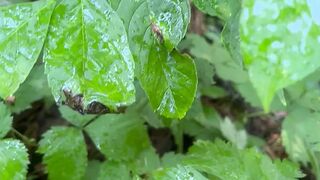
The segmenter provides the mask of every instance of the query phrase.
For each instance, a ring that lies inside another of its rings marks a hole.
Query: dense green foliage
[[[288,1],[276,0],[182,0],[74,0],[0,1],[0,180],[35,178],[29,169],[36,169],[28,152],[33,151],[40,155],[44,171],[49,179],[57,180],[72,179],[76,180],[89,179],[229,179],[293,179],[305,177],[299,168],[310,166],[313,174],[320,179],[320,135],[318,131],[320,127],[320,60],[320,24],[318,11],[320,4],[315,0]],[[65,122],[60,126],[51,126],[42,135],[41,140],[26,137],[15,129],[14,117],[31,107],[32,103],[40,100],[44,102],[45,109],[55,104],[59,106],[58,110]],[[279,137],[289,158],[281,160],[263,153],[264,140],[246,132],[244,125],[253,118],[276,118],[276,113],[285,114]],[[161,152],[154,146],[150,133],[151,129],[170,129],[176,148]],[[194,34],[188,29],[191,19],[191,6],[195,7],[205,15],[206,29],[203,34]],[[226,113],[214,104],[218,100],[230,101],[232,113]],[[95,151],[100,154],[93,158],[91,151]],[[186,137],[192,137],[191,143],[187,143]],[[240,99],[244,103],[240,105],[235,102]]]

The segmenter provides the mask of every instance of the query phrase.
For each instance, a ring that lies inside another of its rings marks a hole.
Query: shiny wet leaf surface
[[[55,4],[55,0],[44,0],[31,3],[27,3],[0,7],[0,75],[1,86],[0,91],[0,97],[5,99],[16,91],[21,83],[24,82],[30,72],[40,53],[45,40],[51,15]]]
[[[76,104],[67,104],[76,110],[85,112],[92,103],[99,102],[107,106],[112,109],[116,109],[116,107],[128,105],[135,101],[135,91],[133,83],[134,77],[134,62],[129,47],[126,32],[123,23],[119,17],[106,1],[102,0],[72,0],[68,1],[61,1],[56,7],[51,20],[50,30],[48,36],[48,42],[45,47],[44,56],[44,60],[46,64],[46,73],[56,101],[67,98],[64,92],[68,92],[75,99],[70,99]]]
[[[271,102],[276,92],[302,79],[313,72],[320,67],[320,63],[319,59],[320,55],[320,29],[318,15],[314,10],[314,6],[313,1],[282,1],[270,0],[266,1],[262,0],[244,0],[241,21],[241,45],[244,58],[244,62],[248,68],[250,79],[254,86],[265,110],[268,111]]]
[[[21,179],[25,179],[27,174],[27,166],[29,163],[27,150],[23,144],[17,140],[10,139],[6,139],[4,140],[0,140],[0,179],[6,180],[7,179],[17,179],[17,180]]]

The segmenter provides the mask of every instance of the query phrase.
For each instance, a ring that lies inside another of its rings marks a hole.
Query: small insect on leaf
[[[88,114],[104,114],[109,113],[111,112],[109,108],[106,107],[106,106],[99,102],[93,101],[95,102],[93,102],[88,105],[86,110],[84,111]]]
[[[164,40],[163,35],[160,28],[155,24],[153,23],[151,23],[151,29],[153,33],[160,43],[163,43],[163,38]]]
[[[82,114],[86,113],[85,112],[83,106],[83,95],[81,94],[73,95],[71,91],[72,90],[63,89],[63,92],[65,96],[65,101],[61,102],[64,104],[77,111]]]

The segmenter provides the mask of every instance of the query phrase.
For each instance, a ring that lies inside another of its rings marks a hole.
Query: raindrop
[[[278,60],[276,55],[272,53],[270,54],[268,54],[268,61],[274,64],[277,63]]]
[[[303,25],[303,21],[300,19],[296,19],[296,21],[292,22],[287,25],[287,29],[292,33],[297,33],[302,31],[304,27]]]
[[[289,60],[283,60],[281,63],[283,68],[287,68],[290,67],[291,63]]]
[[[273,43],[272,41],[271,47],[276,49],[280,49],[284,47],[284,43],[283,43],[279,41],[274,41]]]

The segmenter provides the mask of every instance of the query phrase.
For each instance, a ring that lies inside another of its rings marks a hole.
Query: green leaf
[[[163,40],[165,46],[170,53],[174,49],[186,34],[188,25],[190,21],[191,14],[190,9],[190,5],[188,0],[147,0],[148,5],[150,12],[150,16],[152,24],[151,26],[153,33],[157,36],[161,36],[155,38],[160,38],[160,41]],[[159,32],[153,32],[158,29]],[[157,35],[157,33],[161,33],[159,34]]]
[[[160,42],[157,39],[152,32],[150,16],[148,4],[146,1],[136,1],[124,0],[120,2],[117,12],[119,15],[128,26],[127,30],[130,43],[130,48],[134,57],[136,65],[136,74],[151,103],[153,109],[159,113],[159,114],[168,118],[182,118],[191,105],[196,91],[197,78],[196,77],[196,70],[192,59],[184,55],[179,54],[175,49],[170,53],[168,52],[166,47]],[[129,13],[133,15],[129,17],[124,14]],[[134,9],[128,9],[128,7],[132,8]]]
[[[28,163],[29,163],[27,150],[23,144],[17,140],[5,139],[7,140],[1,140],[0,143],[0,170],[1,168],[0,175],[0,179],[7,180],[15,180],[26,179]]]
[[[0,139],[6,136],[6,134],[10,131],[12,124],[12,119],[13,119],[9,110],[4,104],[0,102]]]
[[[53,14],[47,41],[44,52],[44,59],[46,63],[46,72],[48,76],[48,80],[53,92],[54,96],[57,102],[61,97],[63,89],[71,92],[73,96],[82,95],[82,107],[85,111],[91,103],[99,102],[107,106],[112,109],[121,106],[129,105],[135,101],[134,76],[134,62],[130,51],[125,28],[121,20],[117,14],[105,0],[69,0],[58,3]]]
[[[25,82],[21,84],[21,85],[17,92],[14,94],[15,98],[14,104],[10,107],[11,112],[19,113],[22,111],[31,107],[31,103],[35,101],[39,100],[43,98],[49,102],[53,102],[53,101],[50,89],[49,89],[46,77],[44,74],[44,66],[42,65],[35,65]]]
[[[225,137],[231,142],[239,149],[242,149],[246,147],[247,143],[247,135],[245,130],[237,130],[235,126],[228,117],[223,121],[221,121],[220,126],[221,131],[224,136]]]
[[[158,154],[156,153],[154,148],[148,148],[140,153],[138,157],[132,161],[128,163],[127,164],[132,173],[138,175],[143,175],[143,174],[148,176],[149,175],[156,169],[160,167],[160,159]]]
[[[320,113],[311,113],[310,111],[300,107],[289,112],[289,116],[284,120],[283,127],[281,134],[283,143],[285,147],[286,151],[289,155],[291,159],[305,163],[310,162],[311,160],[308,154],[308,150],[315,152],[320,152],[320,133],[317,128],[320,128]]]
[[[99,177],[99,175],[102,164],[101,162],[94,160],[90,161],[89,160],[88,165],[86,171],[86,173],[83,179],[86,180],[97,180]]]
[[[178,165],[177,167],[162,169],[159,170],[154,172],[153,175],[153,179],[156,180],[171,180],[176,179],[191,180],[195,180],[193,179],[200,180],[207,180],[207,178],[205,177],[199,172],[191,167],[186,167]]]
[[[82,178],[85,174],[87,163],[87,155],[86,146],[83,135],[81,131],[77,129],[69,127],[54,127],[48,131],[44,134],[42,139],[39,144],[38,152],[44,154],[43,161],[47,165],[47,169],[49,174],[49,179],[70,180],[77,180]]]
[[[131,160],[135,158],[144,150],[151,146],[148,137],[145,127],[143,126],[143,122],[134,115],[126,114],[128,115],[122,115],[108,114],[100,117],[93,122],[88,125],[85,129],[93,141],[96,146],[109,160],[116,161],[127,160]]]
[[[112,180],[131,180],[130,172],[126,165],[122,163],[114,162],[107,161],[101,165],[99,177],[98,179],[101,180],[109,179]]]
[[[197,170],[222,179],[255,179],[259,176],[259,179],[268,180],[273,180],[294,179],[302,176],[299,170],[299,165],[288,162],[288,161],[272,163],[268,156],[259,153],[253,149],[249,149],[239,150],[236,148],[219,140],[214,143],[206,141],[199,141],[195,143],[195,145],[190,148],[187,155],[183,161],[183,165],[192,167]],[[284,167],[289,169],[287,171],[283,171]],[[290,170],[290,173],[287,172]]]
[[[160,47],[153,47],[150,52],[148,61],[143,68],[144,70],[144,74],[140,76],[140,82],[147,94],[150,102],[152,106],[159,114],[164,116],[168,118],[183,118],[188,110],[191,106],[194,99],[197,87],[197,77],[194,63],[192,59],[186,55],[182,55],[175,51],[169,54],[161,47],[161,49],[157,49]],[[158,66],[160,68],[154,68]]]
[[[161,161],[162,167],[167,168],[175,167],[175,166],[181,162],[184,156],[181,154],[175,154],[174,152],[171,152],[164,154],[162,157]]]
[[[42,49],[44,41],[45,40],[51,15],[55,4],[55,0],[44,0],[35,2],[12,5],[1,7],[0,8],[0,80],[2,83],[0,90],[0,97],[4,99],[12,95],[18,89],[20,84],[25,81],[37,59]]]
[[[269,106],[276,92],[302,79],[320,67],[320,61],[318,60],[320,53],[318,50],[320,47],[319,35],[320,37],[320,28],[316,21],[316,19],[310,10],[306,1],[297,1],[290,3],[274,0],[244,0],[241,22],[241,38],[242,42],[241,46],[245,63],[249,70],[249,77],[263,105],[265,111],[269,111]]]
[[[320,92],[319,85],[320,75],[320,71],[318,70],[313,73],[307,77],[292,85],[286,88],[285,91],[289,96],[289,100],[291,100],[293,105],[293,103],[295,103],[307,108],[311,109],[315,111],[320,111]]]
[[[95,115],[83,115],[77,112],[66,106],[61,106],[60,105],[59,110],[63,118],[67,120],[69,122],[76,126],[81,127],[82,127],[88,123],[97,116]]]
[[[212,16],[216,16],[223,20],[225,22],[223,30],[221,35],[222,37],[222,41],[226,48],[229,52],[234,61],[239,65],[242,65],[242,57],[240,53],[239,27],[239,23],[241,12],[241,0],[193,0],[193,2],[197,8],[198,8],[205,13],[206,13]]]

